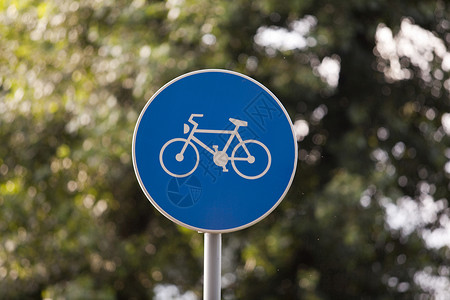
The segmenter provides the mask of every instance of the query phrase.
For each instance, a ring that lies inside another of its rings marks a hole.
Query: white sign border
[[[179,76],[173,79],[160,88],[147,102],[140,114],[134,130],[132,144],[132,152],[133,168],[140,186],[147,198],[156,209],[167,218],[173,222],[186,228],[206,233],[225,233],[237,231],[247,228],[259,222],[268,216],[282,201],[291,187],[296,171],[298,159],[298,148],[297,141],[295,137],[294,128],[291,120],[285,108],[276,96],[267,88],[262,84],[250,77],[234,71],[223,69],[203,69],[200,70],[189,72]],[[293,170],[288,184],[284,192],[275,204],[263,215],[253,221],[238,227],[220,230],[214,230],[195,227],[180,221],[172,216],[162,209],[150,195],[142,181],[141,177],[140,177],[136,161],[135,148],[137,132],[142,118],[151,102],[164,90],[175,82],[186,77],[201,73],[226,73],[236,75],[254,83],[265,90],[277,103],[284,113],[290,125],[293,140],[295,148],[295,156]]]

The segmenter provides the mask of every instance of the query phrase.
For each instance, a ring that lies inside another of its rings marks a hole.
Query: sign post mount
[[[209,69],[192,72],[175,78],[156,92],[146,104],[139,117],[134,131],[132,147],[133,165],[139,184],[149,200],[162,214],[179,225],[205,233],[205,299],[215,300],[220,298],[220,270],[221,234],[246,228],[262,220],[278,206],[288,191],[295,173],[297,160],[297,145],[291,120],[284,107],[271,91],[255,80],[242,74],[226,70]]]

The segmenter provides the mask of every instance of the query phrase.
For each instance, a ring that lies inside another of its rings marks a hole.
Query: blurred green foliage
[[[168,283],[201,298],[203,243],[201,234],[174,225],[151,207],[136,183],[131,161],[131,141],[135,122],[147,99],[161,86],[182,73],[203,68],[224,68],[244,73],[263,83],[278,96],[299,128],[299,161],[295,181],[285,200],[269,217],[251,228],[224,236],[223,299],[429,299],[450,297],[449,183],[450,173],[450,81],[449,77],[450,11],[446,1],[326,0],[321,1],[295,0],[230,1],[182,0],[158,1],[67,0],[0,0],[0,299],[149,299]],[[282,44],[297,41],[295,48]]]

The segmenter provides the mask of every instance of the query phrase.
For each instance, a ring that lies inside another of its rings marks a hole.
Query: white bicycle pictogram
[[[271,164],[271,154],[267,147],[260,141],[251,139],[243,140],[238,131],[240,127],[244,127],[248,125],[246,121],[230,118],[228,120],[236,126],[233,130],[224,130],[198,129],[198,123],[193,120],[194,117],[203,117],[203,114],[191,114],[188,122],[193,125],[191,132],[188,124],[184,124],[184,133],[190,135],[186,138],[174,138],[166,142],[161,148],[159,157],[160,163],[166,173],[174,177],[186,177],[193,173],[197,168],[199,164],[200,158],[199,152],[196,145],[197,144],[213,155],[213,162],[218,166],[222,167],[222,172],[228,172],[226,166],[230,160],[232,167],[239,176],[251,180],[257,179],[265,175],[269,169]],[[172,171],[167,168],[163,158],[170,159],[176,158],[174,162],[182,163],[185,159],[185,153],[190,146],[195,151],[195,157],[192,162],[193,167],[189,166],[187,172]],[[218,145],[213,145],[212,149],[195,136],[196,133],[225,134],[231,135],[222,150],[218,150]],[[256,174],[247,175],[242,172],[248,172],[247,167],[254,164],[257,159],[260,165],[264,161],[266,165],[263,164],[263,171]],[[231,144],[236,137],[239,143],[235,146],[230,156],[226,153]],[[165,150],[169,147],[174,148],[175,157],[171,156],[165,155]],[[240,166],[241,169],[245,169],[245,171],[239,170],[236,163],[240,161],[249,163],[244,167]],[[259,153],[258,157],[253,156],[250,152],[248,146],[253,149],[254,153]]]

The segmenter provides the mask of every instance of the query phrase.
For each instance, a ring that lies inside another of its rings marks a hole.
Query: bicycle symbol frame
[[[228,120],[236,126],[233,130],[222,130],[198,129],[198,123],[193,120],[194,117],[203,117],[203,114],[191,114],[188,121],[193,127],[187,138],[174,138],[166,142],[161,148],[159,157],[160,163],[166,173],[174,177],[185,177],[190,175],[197,169],[200,159],[199,152],[196,145],[197,144],[213,155],[213,162],[218,166],[222,167],[222,172],[228,172],[226,166],[230,160],[232,167],[239,176],[251,180],[257,179],[265,175],[269,169],[271,164],[271,154],[267,147],[260,141],[251,139],[247,140],[242,139],[238,131],[240,127],[244,127],[248,125],[246,121],[230,118]],[[164,163],[163,156],[167,147],[175,143],[179,144],[180,151],[175,156],[176,162],[183,162],[184,158],[184,154],[188,146],[192,147],[196,156],[195,164],[188,172],[180,174],[175,172],[170,171]],[[262,148],[265,152],[267,156],[267,164],[264,170],[260,173],[256,175],[247,175],[241,172],[236,165],[235,161],[245,161],[251,164],[255,163],[256,159],[250,152],[247,146],[251,144],[256,145]],[[213,145],[212,149],[196,137],[194,133],[226,134],[230,135],[223,149],[219,150],[217,145]],[[230,156],[226,153],[231,143],[236,136],[239,142],[234,148]],[[239,156],[238,149],[242,148],[247,156]],[[184,132],[186,135],[189,131],[189,125],[184,124]]]

